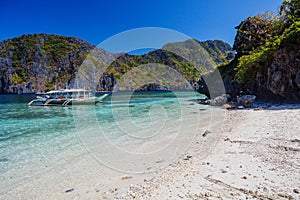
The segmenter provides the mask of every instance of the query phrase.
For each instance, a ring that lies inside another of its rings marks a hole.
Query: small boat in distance
[[[31,106],[58,106],[77,105],[89,105],[96,104],[102,101],[109,94],[105,94],[96,98],[95,93],[92,92],[84,89],[63,89],[61,90],[57,90],[49,91],[49,92],[38,95],[34,100],[31,101],[26,105]]]

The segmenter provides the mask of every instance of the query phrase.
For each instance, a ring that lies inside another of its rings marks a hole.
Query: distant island
[[[96,52],[109,61],[102,63],[108,67],[98,81],[98,91],[111,91],[119,78],[133,68],[148,63],[157,63],[169,66],[181,73],[188,81],[195,82],[200,76],[199,70],[194,69],[193,63],[191,63],[184,58],[175,54],[176,50],[170,51],[175,46],[188,54],[193,52],[188,52],[190,49],[194,51],[199,55],[209,54],[207,59],[212,59],[211,62],[220,64],[228,61],[233,58],[235,54],[230,45],[222,41],[215,40],[211,41],[200,42],[196,40],[188,40],[183,42],[166,44],[161,49],[155,50],[143,55],[132,55],[125,53],[110,53],[87,42],[77,38],[46,34],[29,34],[0,42],[0,67],[2,72],[0,76],[1,84],[1,93],[32,93],[54,89],[54,87],[64,87],[66,83],[71,84],[76,75],[77,71],[90,52]],[[203,71],[209,68],[213,70],[215,66],[204,66],[206,63],[198,63]],[[160,89],[159,85],[153,87],[149,85],[148,89]],[[187,45],[191,45],[186,48]]]
[[[265,13],[245,19],[236,27],[237,31],[233,47],[225,42],[217,40],[212,40],[201,42],[195,40],[202,48],[195,49],[190,40],[174,43],[165,44],[161,49],[155,50],[143,55],[131,55],[124,53],[110,53],[78,38],[47,34],[28,34],[0,42],[0,93],[32,93],[48,91],[57,87],[64,87],[67,83],[72,85],[78,69],[91,50],[96,51],[113,61],[107,67],[105,72],[99,79],[97,85],[97,91],[111,91],[120,77],[127,72],[137,66],[149,63],[158,63],[170,66],[184,76],[199,92],[209,95],[205,80],[217,71],[221,73],[227,93],[234,96],[245,94],[254,94],[260,99],[276,101],[300,102],[300,27],[298,1],[287,1],[282,4],[279,14]],[[180,50],[182,54],[187,55],[194,54],[200,57],[207,54],[210,56],[209,63],[215,63],[209,66],[205,63],[196,63],[203,71],[196,70],[194,65],[184,58],[173,53],[170,49]],[[144,86],[141,90],[162,90],[167,89],[159,84]]]

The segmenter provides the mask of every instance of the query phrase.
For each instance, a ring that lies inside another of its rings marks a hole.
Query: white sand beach
[[[187,160],[183,157],[177,161],[174,167],[163,172],[152,180],[144,184],[138,184],[130,183],[128,191],[124,197],[120,194],[108,198],[135,199],[300,199],[300,127],[299,129],[300,113],[299,106],[274,106],[270,107],[266,110],[232,110],[226,112],[226,124],[222,133],[217,144],[206,158],[199,158],[198,146],[197,139],[193,144],[189,150],[188,155],[193,156]],[[206,137],[216,134],[215,130],[210,133]]]
[[[225,116],[225,122],[221,121],[201,127],[186,152],[170,162],[162,155],[153,165],[153,157],[149,161],[150,165],[146,168],[150,172],[136,174],[113,169],[102,165],[96,160],[91,158],[90,154],[76,154],[55,167],[43,173],[37,173],[32,177],[25,177],[21,184],[17,184],[0,195],[0,199],[300,199],[300,130],[299,126],[300,116],[300,106],[283,105],[281,106],[269,106],[263,109],[226,110],[220,109],[213,113],[222,118]],[[189,120],[192,125],[199,119],[195,118]],[[188,136],[189,129],[185,129]],[[143,161],[147,162],[146,155]],[[220,112],[225,114],[220,116]],[[133,165],[129,162],[128,166]],[[197,113],[193,113],[194,117]]]

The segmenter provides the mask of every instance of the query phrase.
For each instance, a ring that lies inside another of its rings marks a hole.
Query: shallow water
[[[175,93],[171,92],[132,93],[134,94],[124,93],[114,94],[105,99],[103,103],[94,106],[44,107],[28,107],[24,101],[24,96],[5,96],[5,103],[0,103],[0,178],[1,186],[0,193],[13,189],[14,186],[26,181],[31,180],[39,174],[43,174],[63,166],[71,160],[78,159],[88,151],[94,151],[94,155],[110,166],[122,169],[122,164],[111,162],[115,157],[120,157],[119,150],[123,153],[134,155],[144,155],[155,151],[158,149],[151,149],[151,144],[159,144],[163,150],[166,140],[162,142],[158,140],[163,134],[173,142],[172,135],[178,136],[178,132],[174,131],[182,128],[182,118],[192,114],[197,115],[199,110],[197,104],[193,104],[193,101],[204,96],[190,92],[179,92]],[[18,97],[22,98],[18,103],[14,103]],[[25,99],[29,101],[32,96],[27,96]],[[3,102],[4,96],[0,96]],[[106,151],[110,154],[102,153]],[[140,166],[136,166],[138,170]]]

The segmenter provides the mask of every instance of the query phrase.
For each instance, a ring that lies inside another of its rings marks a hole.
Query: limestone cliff
[[[0,93],[31,93],[42,92],[57,88],[64,88],[66,85],[73,86],[77,71],[90,52],[99,55],[104,62],[99,66],[107,69],[97,81],[97,90],[104,91],[111,91],[114,87],[119,79],[127,72],[138,66],[149,63],[159,63],[170,67],[177,71],[188,81],[193,85],[199,77],[201,73],[192,64],[199,65],[200,69],[212,69],[216,66],[213,61],[220,62],[229,59],[232,50],[229,44],[219,41],[209,41],[201,43],[195,40],[198,45],[203,46],[197,50],[195,56],[204,57],[208,57],[211,62],[190,63],[182,55],[191,54],[192,48],[184,47],[189,41],[178,43],[169,44],[169,46],[175,47],[183,53],[177,56],[176,52],[171,52],[167,50],[156,50],[143,55],[113,54],[106,51],[77,38],[46,34],[30,34],[6,40],[0,42]],[[140,90],[147,90],[158,89],[164,90],[167,89],[158,82],[153,85],[144,86]],[[178,89],[186,89],[188,86],[178,84]],[[169,73],[164,73],[165,78],[173,75]],[[161,73],[157,71],[151,71],[151,73]],[[132,82],[128,78],[127,83]]]
[[[89,51],[96,47],[80,39],[72,37],[67,37],[55,35],[43,34],[33,34],[31,35],[23,35],[19,37],[2,41],[0,43],[0,93],[31,93],[40,92],[52,89],[56,87],[64,87],[66,83],[72,81],[75,75],[76,70],[81,64],[87,55]],[[109,54],[103,50],[102,51]]]
[[[279,14],[275,16],[269,13],[247,18],[238,26],[234,44],[234,48],[237,52],[236,58],[230,62],[219,66],[218,70],[221,72],[227,92],[233,96],[244,94],[254,94],[261,100],[288,102],[300,102],[300,2],[296,0],[284,0]]]

